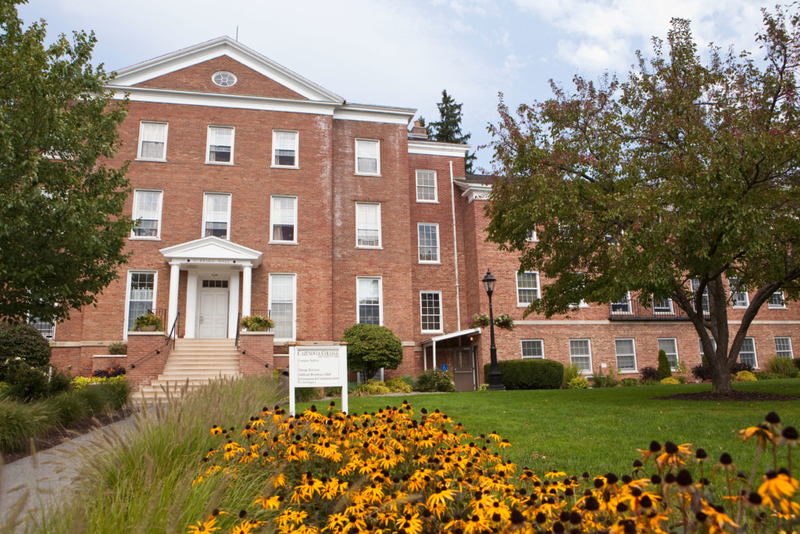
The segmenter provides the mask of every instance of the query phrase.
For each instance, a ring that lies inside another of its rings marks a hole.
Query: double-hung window
[[[54,339],[55,329],[55,323],[51,321],[48,321],[33,317],[29,317],[28,323],[36,329],[45,339],[52,340]]]
[[[138,160],[159,161],[166,161],[166,155],[168,128],[168,123],[149,122],[141,121],[140,126]]]
[[[538,272],[516,272],[517,292],[517,307],[526,307],[532,303],[540,297],[539,290],[539,281]]]
[[[421,330],[423,333],[430,332],[442,332],[441,297],[441,293],[437,291],[423,291],[420,293],[421,313]]]
[[[416,170],[416,198],[417,202],[428,202],[435,203],[438,201],[437,192],[437,176],[436,171],[430,170]]]
[[[279,274],[269,273],[269,289],[270,315],[275,324],[273,331],[276,341],[296,340],[296,274]]]
[[[283,131],[275,130],[273,133],[273,160],[272,165],[276,167],[283,167],[298,168],[298,140],[299,134],[295,131]]]
[[[703,314],[709,314],[709,304],[708,287],[706,286],[702,295],[702,308]],[[695,294],[699,290],[700,284],[699,279],[691,279],[691,286],[692,290]]]
[[[777,309],[786,308],[784,296],[783,291],[779,291],[772,294],[768,300],[768,307]]]
[[[779,358],[784,358],[793,359],[793,354],[791,342],[791,337],[775,337],[776,355]]]
[[[226,239],[230,239],[231,194],[206,193],[204,196],[204,206],[203,237],[213,236]]]
[[[544,359],[543,346],[543,340],[539,339],[526,339],[521,340],[522,356],[523,359],[529,358],[536,359]]]
[[[225,127],[209,126],[207,138],[207,163],[233,164],[234,138],[234,127]]]
[[[134,238],[160,238],[160,227],[163,191],[134,190],[132,217],[135,223],[131,237]]]
[[[631,314],[631,309],[630,294],[628,291],[623,298],[617,301],[612,301],[610,305],[611,305],[611,314]]]
[[[357,288],[358,324],[369,324],[382,325],[382,297],[381,278],[359,277],[357,280]]]
[[[672,369],[677,369],[678,363],[677,343],[675,338],[660,338],[657,340],[658,344],[658,349],[664,351]],[[702,346],[701,348],[701,354],[702,352]]]
[[[659,315],[666,315],[673,314],[672,301],[669,297],[664,299],[653,299],[653,313]]]
[[[355,143],[356,161],[356,174],[378,176],[380,175],[380,142],[376,140],[356,139]]]
[[[150,271],[138,272],[140,271],[128,271],[127,303],[126,310],[127,318],[126,331],[132,331],[135,325],[136,319],[150,311],[155,309],[156,297],[156,287],[157,273]]]
[[[754,368],[758,368],[758,364],[756,354],[755,346],[754,342],[754,338],[750,337],[746,337],[741,347],[739,354],[739,359],[742,364],[749,364]]]
[[[570,348],[570,363],[576,366],[584,373],[591,373],[592,370],[590,339],[572,339],[569,340]]]
[[[271,243],[297,243],[297,197],[283,196],[271,196],[271,203],[270,221],[271,227]]]
[[[729,278],[730,294],[730,298],[733,308],[747,308],[749,303],[748,296],[746,289],[739,284],[737,278]]]
[[[418,223],[418,257],[420,263],[440,263],[439,252],[439,225],[432,223]]]
[[[356,203],[356,248],[381,248],[381,205],[378,203]]]
[[[635,346],[634,339],[615,339],[615,345],[617,366],[620,371],[636,371],[637,367],[635,353]]]
[[[699,343],[701,359],[705,355],[702,343],[702,339],[699,338]],[[711,342],[713,351],[716,352],[717,346],[716,340],[713,338],[711,338]],[[714,357],[714,354],[711,354],[710,357]]]

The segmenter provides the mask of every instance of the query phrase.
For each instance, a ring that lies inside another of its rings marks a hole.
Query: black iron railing
[[[133,362],[125,366],[133,369],[141,362],[161,352],[165,347],[169,346],[171,341],[173,350],[175,346],[175,338],[177,338],[179,332],[180,318],[180,313],[178,312],[169,331],[165,336],[165,343]]]
[[[651,303],[650,307],[644,307],[636,297],[626,301],[613,302],[609,304],[609,320],[614,321],[688,321],[689,319],[685,312],[670,300]]]

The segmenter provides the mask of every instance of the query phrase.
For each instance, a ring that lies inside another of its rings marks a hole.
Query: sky
[[[138,0],[134,5],[96,0],[32,0],[18,9],[25,24],[44,18],[48,25],[48,39],[75,30],[94,31],[98,39],[92,62],[104,64],[107,71],[118,69],[227,34],[238,41],[350,102],[413,108],[429,122],[439,118],[437,107],[444,89],[463,106],[462,132],[473,134],[470,143],[477,150],[477,168],[491,171],[492,147],[477,149],[492,142],[486,125],[497,122],[498,93],[511,108],[551,97],[550,80],[568,89],[575,74],[594,81],[609,72],[624,78],[636,60],[637,49],[652,57],[652,37],[666,38],[672,17],[690,19],[695,40],[703,50],[710,42],[725,49],[748,50],[758,56],[754,35],[762,29],[761,3],[747,0],[548,0],[281,0]]]

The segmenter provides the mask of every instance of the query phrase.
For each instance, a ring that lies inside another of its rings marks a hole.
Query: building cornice
[[[408,154],[429,155],[465,158],[472,145],[426,141],[408,140]]]
[[[454,182],[458,188],[463,191],[461,196],[467,198],[469,203],[471,203],[476,200],[487,201],[491,193],[492,185],[470,183],[468,182],[459,180]]]

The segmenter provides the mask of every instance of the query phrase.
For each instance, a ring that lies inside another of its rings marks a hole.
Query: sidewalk
[[[36,454],[36,463],[32,455],[3,466],[0,478],[0,533],[24,532],[25,528],[41,522],[43,511],[52,506],[60,504],[67,494],[69,488],[77,478],[82,463],[81,452],[95,447],[103,433],[126,433],[131,430],[133,417],[128,417]]]

